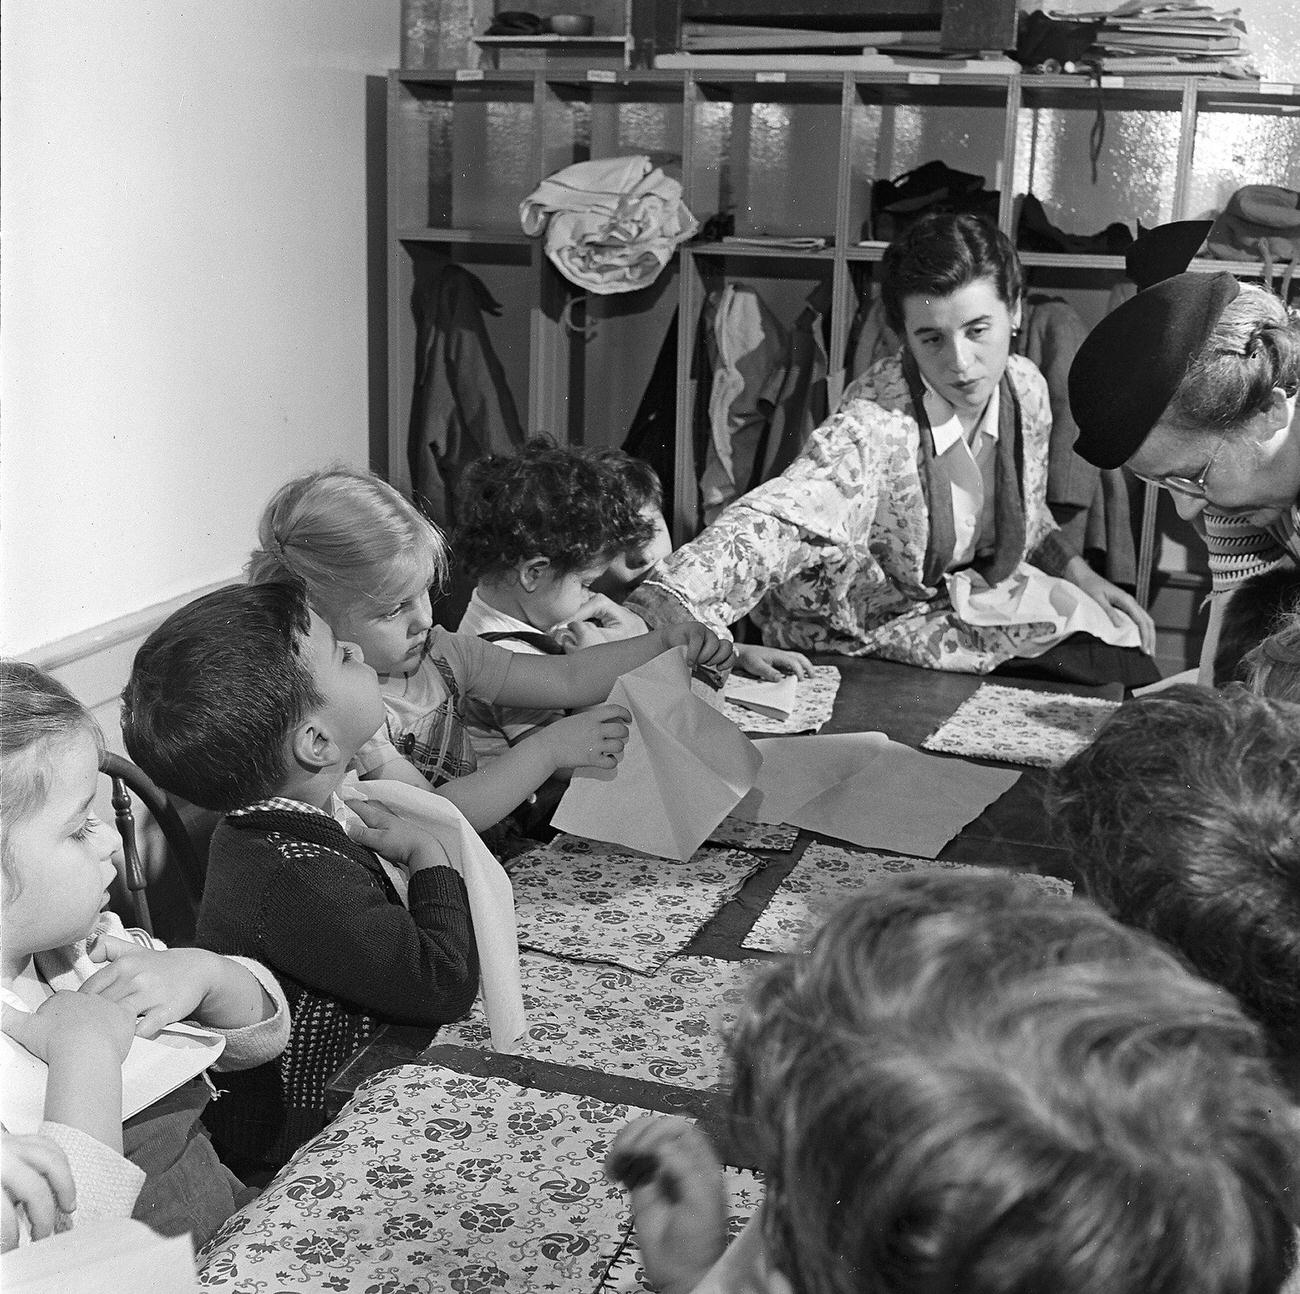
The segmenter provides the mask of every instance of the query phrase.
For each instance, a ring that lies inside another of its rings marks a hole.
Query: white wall
[[[366,80],[398,64],[399,0],[5,0],[3,30],[3,441],[0,445],[0,651],[18,655],[236,575],[252,543],[257,512],[273,488],[293,473],[337,459],[362,466],[367,460]]]

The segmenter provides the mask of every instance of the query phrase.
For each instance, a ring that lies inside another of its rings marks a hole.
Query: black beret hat
[[[1193,258],[1202,246],[1214,223],[1208,220],[1171,222],[1148,229],[1139,228],[1139,235],[1124,253],[1126,274],[1140,289],[1145,289],[1187,270]]]
[[[1068,381],[1070,409],[1080,429],[1074,450],[1089,462],[1104,469],[1119,467],[1135,453],[1170,402],[1194,358],[1200,353],[1227,304],[1237,296],[1240,284],[1232,274],[1184,272],[1137,293],[1105,317],[1086,337],[1072,363]]]

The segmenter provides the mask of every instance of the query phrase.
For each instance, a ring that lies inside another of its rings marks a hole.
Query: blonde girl
[[[454,634],[434,624],[429,590],[444,580],[448,564],[444,537],[408,500],[377,476],[337,466],[297,478],[280,489],[267,505],[259,525],[259,545],[246,568],[251,582],[293,578],[305,584],[311,602],[340,640],[357,646],[379,675],[386,708],[386,726],[358,752],[354,765],[363,778],[396,778],[443,793],[480,831],[496,823],[534,793],[551,775],[578,767],[613,767],[621,756],[630,716],[622,708],[602,704],[616,679],[673,646],[686,645],[692,665],[721,672],[731,667],[732,647],[695,621],[568,656],[534,656],[515,653],[470,635]],[[462,711],[470,698],[491,705],[564,709],[594,706],[526,734],[487,766],[479,768]]]

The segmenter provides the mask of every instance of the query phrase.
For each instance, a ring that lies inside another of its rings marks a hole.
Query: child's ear
[[[549,572],[551,565],[550,559],[539,555],[520,563],[516,569],[517,578],[521,586],[528,592],[534,592],[539,586],[543,577]]]
[[[323,725],[319,716],[311,715],[302,721],[291,733],[290,742],[293,758],[303,768],[313,772],[320,771],[339,762],[342,752],[332,736]]]

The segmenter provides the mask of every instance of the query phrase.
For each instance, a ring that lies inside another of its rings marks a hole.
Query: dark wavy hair
[[[1123,704],[1089,745],[1054,774],[1049,801],[1054,829],[1068,851],[1089,895],[1121,921],[1148,930],[1171,945],[1204,976],[1230,990],[1264,1029],[1280,1059],[1300,1056],[1300,706],[1259,698],[1238,685],[1219,691],[1183,684]]]
[[[311,628],[306,588],[295,581],[228,586],[203,596],[172,614],[150,634],[138,651],[122,699],[122,731],[130,757],[162,788],[204,808],[225,812],[272,796],[282,785],[286,770],[286,741],[292,729],[323,700],[301,647]]]
[[[1007,235],[980,217],[967,214],[932,213],[917,220],[886,248],[882,261],[881,296],[888,324],[900,335],[904,335],[903,301],[913,295],[948,296],[978,279],[992,279],[998,295],[1009,310],[1013,310],[1022,296],[1022,269],[1015,249]]]
[[[1021,1294],[1039,1290],[1057,1294],[1222,1294],[1279,1289],[1294,1260],[1298,1131],[1255,1028],[1222,990],[1197,979],[1149,936],[1124,928],[1085,900],[1053,899],[1004,874],[936,872],[883,878],[835,912],[805,954],[787,957],[760,970],[732,1041],[736,1134],[765,1177],[764,1234],[773,1263],[802,1294]]]
[[[505,572],[534,557],[545,556],[558,576],[592,565],[648,543],[654,530],[633,505],[618,475],[587,452],[559,447],[545,437],[530,439],[517,454],[488,456],[469,465],[464,475],[460,517],[452,545],[457,560],[471,579]]]

